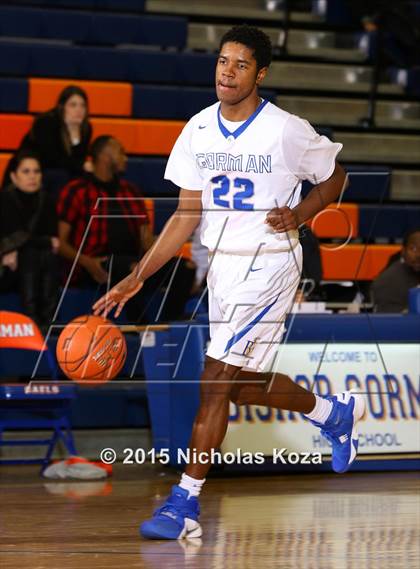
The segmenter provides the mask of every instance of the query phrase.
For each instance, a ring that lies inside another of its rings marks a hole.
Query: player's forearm
[[[138,264],[134,270],[138,279],[145,280],[156,272],[174,256],[191,235],[199,223],[201,217],[200,213],[183,214],[176,212],[168,221],[152,247],[147,252]]]
[[[347,176],[343,168],[337,163],[333,175],[326,181],[314,187],[309,193],[304,200],[297,205],[293,210],[297,217],[299,226],[300,225],[315,215],[337,199],[347,186]]]

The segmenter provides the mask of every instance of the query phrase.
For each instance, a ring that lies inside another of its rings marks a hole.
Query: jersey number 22
[[[254,194],[254,185],[251,180],[244,178],[236,177],[232,182],[226,175],[219,175],[211,179],[211,182],[216,185],[213,191],[214,204],[226,208],[232,208],[238,210],[254,210],[254,205],[250,203],[244,203],[243,199],[251,198]],[[233,193],[233,204],[226,199],[222,199],[222,195],[230,198],[229,194],[231,189],[231,185],[238,190]]]

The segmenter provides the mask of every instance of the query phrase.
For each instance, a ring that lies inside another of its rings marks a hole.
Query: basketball
[[[118,327],[102,317],[90,315],[85,315],[76,318],[66,325],[59,337],[56,349],[57,361],[64,374],[69,378],[81,383],[104,383],[116,377],[123,367],[127,352],[125,339]]]

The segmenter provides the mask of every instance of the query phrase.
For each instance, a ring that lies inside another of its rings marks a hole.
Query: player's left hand
[[[274,208],[268,212],[266,218],[265,223],[269,225],[277,232],[284,232],[297,229],[299,224],[296,213],[288,207],[286,206],[279,208]]]

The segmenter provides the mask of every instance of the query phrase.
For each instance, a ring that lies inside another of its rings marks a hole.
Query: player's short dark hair
[[[96,162],[99,156],[107,145],[109,144],[110,140],[112,140],[115,138],[111,135],[101,135],[94,139],[90,147],[89,153],[94,163]]]
[[[406,247],[412,236],[417,233],[420,233],[420,226],[409,229],[404,235],[403,240],[403,247]]]
[[[225,43],[230,42],[236,42],[244,45],[253,51],[253,55],[257,63],[257,70],[270,65],[272,58],[272,46],[270,38],[263,31],[256,27],[250,26],[246,24],[235,26],[225,33],[220,42],[219,51],[220,51]]]

